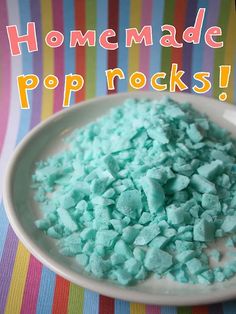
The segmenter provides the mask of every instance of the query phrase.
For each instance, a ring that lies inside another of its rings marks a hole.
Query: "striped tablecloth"
[[[0,0],[0,146],[0,190],[2,190],[3,175],[7,162],[18,142],[37,124],[62,108],[63,84],[58,86],[54,91],[45,89],[42,83],[44,76],[54,73],[62,84],[66,73],[79,73],[85,77],[85,87],[70,98],[72,103],[108,93],[104,72],[108,68],[121,67],[127,76],[136,71],[143,71],[149,79],[153,73],[161,70],[168,73],[171,62],[176,62],[186,72],[185,81],[188,86],[193,86],[192,73],[203,70],[211,72],[212,89],[208,92],[208,96],[217,97],[221,91],[219,87],[219,65],[224,64],[232,65],[232,73],[227,91],[229,102],[233,103],[236,97],[233,86],[234,66],[235,16],[233,0],[188,0],[88,0],[31,0]],[[82,313],[122,314],[131,313],[135,314],[152,313],[170,314],[175,313],[210,314],[236,314],[236,301],[213,305],[190,307],[164,307],[130,303],[105,297],[72,284],[50,271],[34,258],[18,240],[8,223],[2,202],[0,197],[0,313],[16,314],[47,313]],[[174,24],[177,28],[177,39],[181,42],[181,34],[187,26],[193,25],[197,10],[201,7],[207,8],[202,32],[214,24],[222,27],[224,47],[220,49],[212,49],[202,42],[198,45],[184,44],[183,49],[162,48],[159,44],[162,23]],[[107,51],[99,46],[91,47],[69,48],[69,30],[78,29],[84,31],[88,29],[96,29],[99,35],[106,28],[113,28],[118,33],[119,49],[114,51]],[[36,23],[39,51],[29,54],[24,46],[22,56],[11,57],[5,25],[16,24],[21,34],[26,33],[26,24],[29,20]],[[29,94],[30,110],[20,110],[16,80],[16,75],[34,73],[39,76],[40,82],[35,91]],[[125,28],[134,27],[140,29],[144,25],[152,25],[153,31],[154,45],[147,47],[136,45],[129,49],[125,48]],[[45,35],[52,29],[58,30],[65,34],[65,45],[53,50],[44,44]],[[121,92],[131,90],[126,80],[120,80],[114,92]]]

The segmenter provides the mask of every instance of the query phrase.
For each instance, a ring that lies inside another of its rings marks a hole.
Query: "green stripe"
[[[226,101],[231,102],[233,103],[234,99],[234,81],[235,83],[234,76],[234,72],[235,74],[234,68],[236,64],[235,63],[234,57],[236,52],[236,47],[235,40],[236,36],[235,19],[235,5],[234,0],[231,0],[231,2],[229,10],[229,17],[227,25],[227,30],[225,46],[225,55],[224,59],[226,64],[231,66],[231,74],[229,79],[229,83],[227,91],[228,97]]]
[[[177,310],[177,314],[192,314],[192,308],[190,307],[178,307]]]
[[[68,303],[68,314],[83,314],[84,296],[84,289],[76,285],[71,283],[70,286],[69,298]]]
[[[219,41],[220,40],[224,42],[224,46],[222,48],[214,49],[215,50],[214,69],[213,92],[213,96],[217,98],[218,98],[219,94],[224,91],[223,89],[219,88],[219,66],[224,64],[225,48],[226,40],[227,36],[227,26],[230,12],[230,8],[231,0],[225,0],[223,1],[221,0],[220,11],[219,19],[217,25],[217,26],[221,27],[222,31],[222,36],[219,37]]]
[[[162,47],[162,61],[161,65],[162,71],[166,72],[166,75],[165,82],[168,82],[170,77],[170,69],[172,53],[172,48],[170,47]],[[174,23],[174,16],[175,0],[168,0],[170,1],[165,1],[165,7],[164,11],[163,24],[169,24],[173,25]],[[166,31],[162,34],[165,35]]]
[[[96,94],[96,47],[86,47],[86,98],[90,98],[95,96]],[[86,3],[86,30],[95,30],[96,28],[96,0],[87,0]]]

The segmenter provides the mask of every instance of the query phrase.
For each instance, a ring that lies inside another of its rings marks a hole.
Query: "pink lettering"
[[[138,32],[137,28],[132,28],[126,29],[126,47],[131,47],[132,45],[133,40],[135,42],[133,43],[139,44],[144,41],[145,46],[148,46],[153,45],[152,31],[152,27],[150,26],[144,26],[140,32]]]
[[[12,56],[14,56],[21,55],[21,51],[20,46],[19,44],[25,42],[27,45],[28,51],[31,52],[38,51],[37,40],[35,27],[35,23],[34,22],[31,22],[27,23],[27,34],[25,35],[19,36],[17,27],[16,25],[6,26],[9,43]]]

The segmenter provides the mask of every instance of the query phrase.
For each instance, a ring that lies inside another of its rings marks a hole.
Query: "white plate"
[[[236,114],[236,110],[231,105],[209,98],[182,93],[134,92],[102,97],[83,102],[59,113],[42,123],[29,133],[16,150],[9,164],[5,179],[4,192],[4,202],[9,220],[16,234],[32,254],[53,271],[76,284],[109,296],[135,302],[149,303],[163,305],[187,305],[217,302],[236,297],[236,277],[229,281],[208,286],[180,284],[164,279],[160,280],[150,279],[134,286],[124,287],[117,285],[105,280],[99,280],[87,274],[75,264],[73,258],[64,257],[57,252],[54,241],[46,236],[34,226],[34,220],[41,216],[36,203],[32,199],[30,186],[33,169],[36,161],[60,150],[64,145],[61,140],[75,128],[81,127],[107,112],[111,107],[119,105],[128,97],[160,99],[164,95],[168,95],[177,100],[184,102],[188,101],[197,109],[208,114],[211,119],[228,129],[236,136],[236,127],[231,117]]]

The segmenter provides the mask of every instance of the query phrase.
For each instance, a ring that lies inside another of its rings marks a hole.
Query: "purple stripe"
[[[223,311],[222,304],[220,303],[217,304],[209,305],[208,309],[209,313],[210,314],[223,314]]]
[[[147,82],[149,81],[149,76],[150,56],[150,46],[148,46],[146,47],[143,43],[140,47],[140,61],[139,59],[140,65],[140,71],[144,73],[145,74],[147,78]],[[143,0],[142,5],[141,28],[142,27],[146,25],[151,25],[152,11],[152,0]],[[148,90],[149,88],[149,84],[147,83],[145,87],[144,86],[143,90]],[[145,60],[145,62],[142,61]]]
[[[42,43],[41,22],[41,18],[40,0],[33,0],[35,1],[30,1],[31,11],[31,18],[35,23],[36,33],[37,31],[38,52],[33,53],[33,73],[37,74],[40,80],[38,87],[33,91],[32,104],[31,108],[32,112],[31,123],[31,128],[33,127],[40,122],[41,118],[41,114],[42,92],[42,87],[43,89],[42,80]]]
[[[217,25],[220,8],[220,0],[215,0],[213,1],[209,1],[208,13],[206,18],[206,29],[215,25]],[[212,73],[214,72],[214,56],[215,50],[210,47],[206,45],[205,46],[203,57],[203,63],[202,70],[205,71]],[[212,88],[204,95],[207,96],[211,96],[212,94],[213,89]],[[213,74],[210,78],[210,80],[213,86]]]
[[[1,261],[0,262],[0,274],[1,278],[0,283],[0,313],[4,313],[4,311],[7,299],[9,287],[10,287],[11,278],[15,260],[16,252],[18,244],[18,240],[15,234],[10,226],[9,226],[8,230],[5,244]]]
[[[161,307],[157,305],[148,305],[147,303],[146,308],[146,314],[158,314],[162,313],[159,311],[161,311]]]
[[[190,88],[191,87],[192,73],[192,48],[193,44],[191,43],[184,43],[183,50],[183,70],[185,71],[184,80],[185,84]],[[197,1],[188,1],[187,7],[186,18],[185,28],[195,25],[194,24],[197,12]],[[190,90],[188,89],[187,88],[186,92]]]

